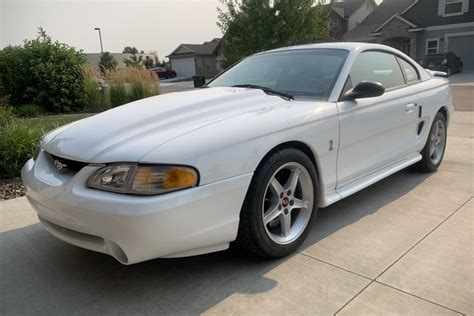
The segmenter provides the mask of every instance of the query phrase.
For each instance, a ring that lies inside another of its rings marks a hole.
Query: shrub
[[[14,109],[14,114],[19,117],[23,117],[25,118],[38,116],[44,114],[45,112],[41,107],[37,105],[30,104],[28,105],[22,105],[15,108]]]
[[[81,67],[86,61],[84,55],[79,51],[65,44],[43,40],[24,41],[23,46],[7,47],[0,51],[0,79],[3,84],[4,92],[11,95],[10,101],[14,107],[24,104],[31,104],[43,107],[46,112],[66,112],[82,110],[84,105],[84,86],[81,74]]]
[[[101,77],[99,72],[96,68],[91,65],[86,64],[82,68],[82,73],[84,80],[85,106],[85,110],[89,112],[99,112],[106,109],[105,99],[103,89],[101,82]]]

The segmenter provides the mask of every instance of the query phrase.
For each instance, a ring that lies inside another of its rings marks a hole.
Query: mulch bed
[[[24,196],[25,194],[25,190],[23,185],[19,177],[18,178],[10,179],[0,179],[0,200],[5,200],[12,199],[18,197]]]

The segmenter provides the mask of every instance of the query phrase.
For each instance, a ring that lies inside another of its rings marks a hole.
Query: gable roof
[[[374,7],[378,7],[374,0],[340,0],[336,2],[332,2],[333,10],[334,11],[340,15],[340,11],[344,12],[343,13],[343,18],[347,18],[353,15],[356,10],[358,9],[367,2],[370,2]],[[338,10],[338,9],[342,9],[343,10]]]
[[[356,27],[352,30],[345,34],[344,40],[355,40],[364,41],[372,39],[372,38],[369,34],[373,32],[388,20],[394,18],[395,15],[400,17],[400,13],[402,12],[416,0],[384,0],[373,12]]]
[[[213,40],[205,42],[202,44],[181,44],[169,55],[166,57],[185,54],[206,55],[213,55],[218,48],[221,40],[220,38],[214,38]]]

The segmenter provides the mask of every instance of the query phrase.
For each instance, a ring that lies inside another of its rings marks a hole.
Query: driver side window
[[[345,92],[351,89],[362,81],[373,81],[381,83],[387,90],[405,85],[405,80],[395,56],[391,54],[377,51],[369,51],[359,54],[354,62],[344,89]]]

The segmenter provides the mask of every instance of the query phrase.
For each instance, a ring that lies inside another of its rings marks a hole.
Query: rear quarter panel
[[[443,106],[448,114],[447,121],[449,123],[450,118],[454,110],[452,102],[452,93],[451,88],[447,79],[440,77],[432,77],[432,78],[421,82],[412,86],[415,90],[419,97],[418,105],[422,107],[422,118],[425,123],[425,127],[417,142],[417,151],[421,151],[425,144],[433,121],[436,114]]]

